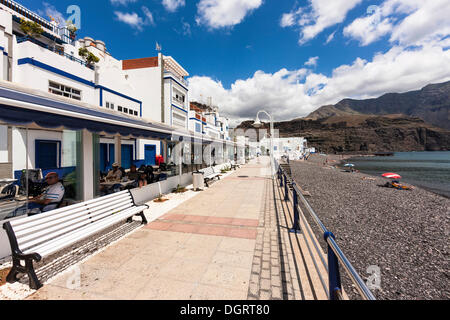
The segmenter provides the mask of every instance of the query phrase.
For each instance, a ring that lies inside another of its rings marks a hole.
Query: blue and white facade
[[[22,170],[44,169],[43,175],[50,169],[64,174],[83,164],[84,188],[78,198],[85,200],[95,196],[95,182],[91,182],[93,171],[106,172],[114,162],[119,162],[126,170],[132,165],[153,165],[158,154],[168,161],[174,144],[181,141],[172,141],[172,136],[204,138],[211,143],[231,143],[228,133],[228,119],[219,116],[218,111],[202,115],[200,121],[191,115],[189,100],[188,73],[173,57],[159,53],[154,57],[130,60],[117,60],[109,53],[104,42],[87,37],[77,40],[71,36],[66,27],[58,27],[54,21],[48,21],[14,1],[0,0],[0,97],[5,110],[15,110],[15,122],[5,116],[0,121],[1,148],[0,153],[0,174],[12,179],[20,177]],[[34,38],[24,34],[20,27],[21,19],[36,21],[42,26],[44,33]],[[79,48],[85,48],[99,58],[99,62],[89,66],[79,54]],[[31,110],[36,111],[36,118],[54,117],[42,125],[31,117]],[[110,130],[102,130],[102,121],[111,125],[118,126]],[[78,122],[81,116],[93,122],[86,126]],[[143,131],[138,134],[131,129],[136,125]],[[94,160],[94,167],[89,163],[99,153],[99,158]],[[59,124],[54,119],[62,120]]]

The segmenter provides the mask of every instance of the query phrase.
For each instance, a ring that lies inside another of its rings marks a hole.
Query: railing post
[[[328,238],[331,237],[335,240],[335,236],[331,232],[327,232],[323,235],[328,247],[327,250],[328,263],[329,283],[329,288],[330,300],[339,300],[341,290],[341,281],[339,269],[338,259],[331,247],[328,243]]]
[[[284,184],[285,192],[285,196],[284,200],[286,201],[289,200],[289,196],[288,191],[289,193],[287,179],[286,175],[284,175]]]
[[[294,218],[294,222],[293,226],[289,231],[289,232],[294,233],[298,233],[302,230],[300,230],[299,219],[298,198],[297,191],[296,192],[295,186],[295,182],[293,182],[293,202]]]
[[[280,187],[283,187],[283,173],[281,167],[279,172],[280,174]]]

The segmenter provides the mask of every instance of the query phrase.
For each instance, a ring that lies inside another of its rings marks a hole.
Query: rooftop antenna
[[[162,48],[158,42],[156,42],[156,51],[161,52],[162,50]]]

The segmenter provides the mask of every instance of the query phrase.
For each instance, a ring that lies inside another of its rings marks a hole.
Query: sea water
[[[437,152],[399,152],[394,154],[394,156],[382,157],[360,157],[347,160],[347,162],[355,164],[356,169],[364,173],[379,176],[384,173],[389,172],[393,172],[402,176],[401,181],[423,188],[450,198],[450,151]]]

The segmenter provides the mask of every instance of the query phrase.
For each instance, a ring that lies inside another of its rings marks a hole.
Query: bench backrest
[[[207,177],[215,173],[214,172],[214,171],[212,167],[208,167],[202,170],[202,173],[203,171],[205,177]]]
[[[133,207],[134,203],[130,193],[128,190],[92,200],[28,217],[21,218],[11,221],[10,224],[15,235],[19,249],[22,251],[28,250],[52,239],[88,225],[112,215],[117,212]]]

